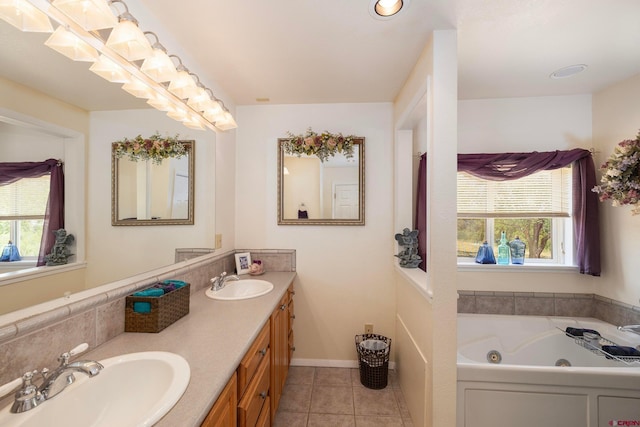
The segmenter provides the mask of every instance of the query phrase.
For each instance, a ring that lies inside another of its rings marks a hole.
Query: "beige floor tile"
[[[315,375],[314,384],[319,385],[340,385],[351,386],[351,369],[347,368],[324,368],[320,367],[315,369]]]
[[[404,418],[410,418],[410,414],[403,394],[400,388],[393,388],[393,389],[400,412],[401,416]]]
[[[351,386],[330,386],[314,385],[312,393],[310,413],[335,414],[341,414],[354,415],[354,410],[353,395]]]
[[[300,384],[290,384],[285,387],[282,394],[279,405],[279,411],[305,413],[309,411],[311,399],[312,385]]]
[[[380,390],[373,390],[363,387],[353,387],[354,405],[356,415],[370,415],[391,416],[400,417],[400,412],[393,389],[388,388]]]
[[[369,416],[356,416],[356,427],[403,427],[403,422],[402,418],[398,417],[391,417]]]
[[[316,367],[311,367],[293,366],[289,368],[289,369],[285,386],[291,384],[313,384],[315,373]]]
[[[276,414],[275,421],[274,419],[273,427],[306,427],[308,419],[308,413],[303,413],[287,412],[279,409]]]
[[[307,427],[355,427],[356,425],[353,415],[320,414],[310,413]]]

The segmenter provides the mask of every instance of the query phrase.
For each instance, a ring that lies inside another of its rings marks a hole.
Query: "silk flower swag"
[[[125,138],[112,144],[116,158],[120,159],[125,156],[133,162],[150,160],[155,164],[161,164],[164,159],[170,158],[179,158],[187,154],[184,144],[178,140],[178,134],[174,137],[162,137],[158,132],[147,138],[143,138],[140,134],[132,139]]]
[[[594,187],[593,191],[598,193],[600,201],[611,200],[612,206],[632,205],[632,215],[640,214],[640,132],[634,140],[624,140],[617,145],[608,160],[602,165],[600,169],[603,173],[601,180],[601,185]]]
[[[340,133],[336,134],[332,134],[326,131],[320,134],[318,134],[309,128],[304,135],[295,135],[288,131],[287,133],[290,139],[284,142],[283,147],[287,154],[294,154],[299,157],[302,155],[315,155],[323,162],[339,153],[343,153],[346,158],[352,158],[354,151],[354,140],[356,137],[352,135],[344,136]]]

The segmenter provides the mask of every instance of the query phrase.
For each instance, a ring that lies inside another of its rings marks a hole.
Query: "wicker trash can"
[[[366,387],[372,389],[382,389],[386,387],[388,382],[388,369],[391,344],[391,339],[381,335],[373,334],[355,335],[355,341],[359,362],[360,382]]]

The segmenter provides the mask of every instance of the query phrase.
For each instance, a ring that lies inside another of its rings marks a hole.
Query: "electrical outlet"
[[[373,332],[373,324],[365,324],[364,327],[364,333],[367,334],[372,334]]]
[[[222,247],[222,234],[216,234],[215,237],[215,249],[221,249]]]

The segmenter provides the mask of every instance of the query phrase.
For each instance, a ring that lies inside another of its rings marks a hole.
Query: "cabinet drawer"
[[[269,402],[270,374],[269,364],[270,350],[267,350],[267,354],[258,367],[256,374],[249,384],[245,392],[238,405],[238,418],[240,427],[251,427],[255,426],[259,416],[266,402]],[[267,409],[270,406],[266,405]]]
[[[267,397],[267,398],[260,414],[256,423],[256,427],[269,427],[271,426],[270,409],[270,397]]]
[[[264,359],[268,360],[268,352],[270,345],[270,323],[268,320],[267,322],[250,348],[240,363],[238,370],[238,396],[242,396],[246,388],[255,374],[260,364]]]

